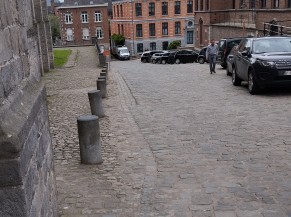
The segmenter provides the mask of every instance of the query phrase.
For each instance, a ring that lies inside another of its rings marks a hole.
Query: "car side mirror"
[[[251,55],[248,50],[244,50],[246,51],[241,52],[242,56],[251,57]]]

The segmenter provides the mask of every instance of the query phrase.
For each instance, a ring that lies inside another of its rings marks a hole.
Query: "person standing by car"
[[[210,74],[215,73],[216,73],[215,68],[217,55],[218,53],[218,47],[215,43],[215,41],[213,38],[211,41],[211,44],[207,46],[206,53],[206,59],[208,60],[210,68]]]

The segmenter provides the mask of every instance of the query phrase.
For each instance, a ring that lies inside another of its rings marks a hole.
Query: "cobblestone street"
[[[218,68],[216,74],[210,75],[207,64],[188,64],[172,65],[144,64],[137,60],[111,62],[107,88],[108,96],[103,102],[106,116],[100,120],[103,165],[80,165],[76,117],[90,113],[87,91],[96,89],[96,81],[101,69],[97,67],[96,55],[94,47],[72,48],[77,56],[76,66],[55,70],[45,75],[49,106],[50,127],[55,154],[55,165],[60,216],[65,217],[89,216],[104,217],[222,217],[291,217],[291,111],[290,107],[291,91],[274,90],[255,96],[249,95],[246,86],[234,87],[223,69]]]

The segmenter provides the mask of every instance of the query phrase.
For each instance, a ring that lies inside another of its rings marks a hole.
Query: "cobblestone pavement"
[[[84,48],[73,48],[79,50],[78,61],[75,67],[57,70],[46,75],[51,130],[55,154],[55,165],[57,181],[60,216],[72,216],[123,217],[127,216],[156,217],[170,216],[185,217],[291,217],[291,141],[290,130],[291,124],[290,91],[270,91],[258,96],[250,96],[245,86],[239,87],[232,86],[230,79],[223,70],[217,70],[217,74],[209,75],[207,65],[194,64],[166,65],[142,64],[139,60],[111,62],[111,69],[109,74],[108,97],[103,102],[107,117],[100,119],[100,127],[102,139],[102,156],[105,162],[101,165],[80,165],[76,120],[76,116],[89,113],[88,91],[96,88],[96,80],[100,71],[96,66],[96,56],[93,46]]]

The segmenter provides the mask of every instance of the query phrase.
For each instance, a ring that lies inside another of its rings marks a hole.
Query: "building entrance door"
[[[162,44],[162,46],[163,50],[167,50],[168,48],[168,41],[164,41]]]

